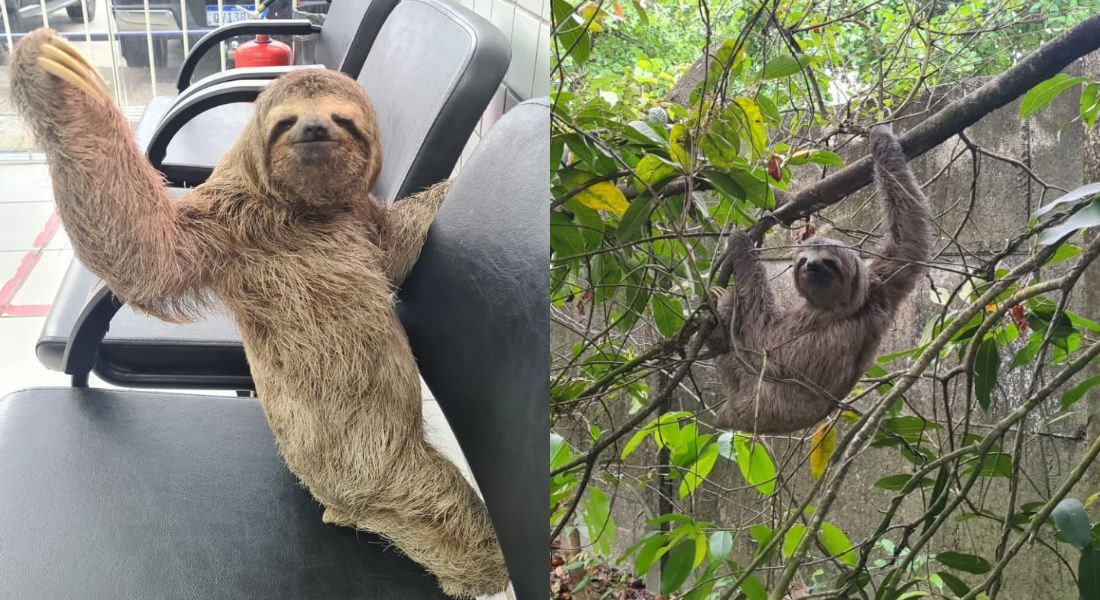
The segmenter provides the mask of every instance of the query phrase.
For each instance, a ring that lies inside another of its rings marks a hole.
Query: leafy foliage
[[[710,288],[718,282],[723,233],[752,226],[776,207],[777,195],[845,167],[847,136],[906,113],[923,92],[977,75],[996,74],[1088,14],[1091,3],[957,1],[944,3],[866,2],[847,4],[794,1],[710,4],[639,0],[630,3],[552,0],[554,75],[551,135],[551,312],[562,342],[552,356],[551,521],[555,531],[581,536],[583,548],[572,561],[603,560],[667,596],[696,599],[780,597],[780,574],[792,565],[805,592],[840,597],[974,597],[989,590],[1000,551],[962,541],[950,549],[932,541],[945,524],[991,527],[1009,537],[1032,527],[1051,538],[1054,528],[1035,519],[1044,503],[990,501],[1018,483],[1026,446],[1014,445],[1018,427],[1046,428],[1078,412],[1100,377],[1077,377],[1036,415],[1043,383],[1055,369],[1082,369],[1076,362],[1094,346],[1100,325],[1066,306],[1056,288],[1035,288],[1075,267],[1087,249],[1074,232],[1100,223],[1099,188],[1073,192],[1037,210],[1007,253],[966,265],[965,273],[930,291],[940,310],[914,334],[914,346],[878,357],[850,398],[863,412],[845,411],[805,440],[775,440],[713,429],[700,417],[709,398],[696,369],[674,378],[681,366],[692,363],[694,333],[710,319]],[[890,501],[877,531],[854,536],[844,511],[872,512],[872,506],[809,505],[817,489],[828,489],[845,463],[868,456],[885,457],[864,470],[865,486]],[[1081,90],[1079,119],[1091,128],[1100,113],[1097,82],[1061,74],[1034,88],[1021,103],[1021,118],[1034,118],[1062,94]],[[935,409],[915,406],[901,390],[913,365],[935,390]],[[1096,549],[1081,554],[1080,585],[1100,583]],[[649,508],[638,531],[615,508],[625,502]],[[1014,274],[1010,253],[1042,254],[1036,269]],[[718,505],[729,520],[703,519]],[[869,448],[851,452],[857,431]]]

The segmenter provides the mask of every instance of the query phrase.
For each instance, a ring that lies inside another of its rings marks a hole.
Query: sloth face
[[[867,280],[862,261],[854,250],[841,242],[826,238],[815,237],[805,241],[794,257],[794,275],[796,288],[809,304],[817,308],[834,311],[841,311],[862,305],[866,292]]]
[[[360,87],[345,74],[313,69],[287,74],[268,86],[257,101],[257,111],[254,123],[256,140],[263,153],[257,157],[260,167],[260,176],[282,199],[316,206],[345,203],[351,199],[365,197],[378,174],[382,161],[377,121],[369,101]]]

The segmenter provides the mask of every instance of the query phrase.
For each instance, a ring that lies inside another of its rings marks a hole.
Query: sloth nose
[[[808,260],[804,266],[804,270],[807,272],[817,272],[821,270],[821,266],[819,262],[812,260]]]
[[[302,142],[323,141],[330,139],[329,133],[329,129],[326,123],[317,118],[306,118],[301,124],[296,141]]]

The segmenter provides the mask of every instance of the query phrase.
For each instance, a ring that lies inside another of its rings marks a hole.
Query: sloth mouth
[[[330,145],[339,143],[338,141],[329,139],[322,140],[298,140],[291,143],[297,145]]]

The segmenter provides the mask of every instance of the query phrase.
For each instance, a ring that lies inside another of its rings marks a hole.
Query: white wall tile
[[[503,32],[506,38],[511,41],[514,15],[517,7],[513,4],[504,0],[493,0],[492,14],[491,23]]]
[[[540,21],[523,11],[516,11],[512,36],[512,53],[511,64],[505,79],[508,86],[514,90],[522,97],[531,97],[536,59],[539,43],[539,33]]]
[[[546,24],[540,24],[539,44],[537,52],[533,78],[532,97],[541,97],[549,94],[550,71],[550,27]]]
[[[492,12],[493,0],[474,0],[474,6],[473,10],[481,16],[488,20],[491,20]]]
[[[542,8],[543,0],[518,0],[519,5],[529,12],[534,15],[540,14]]]

